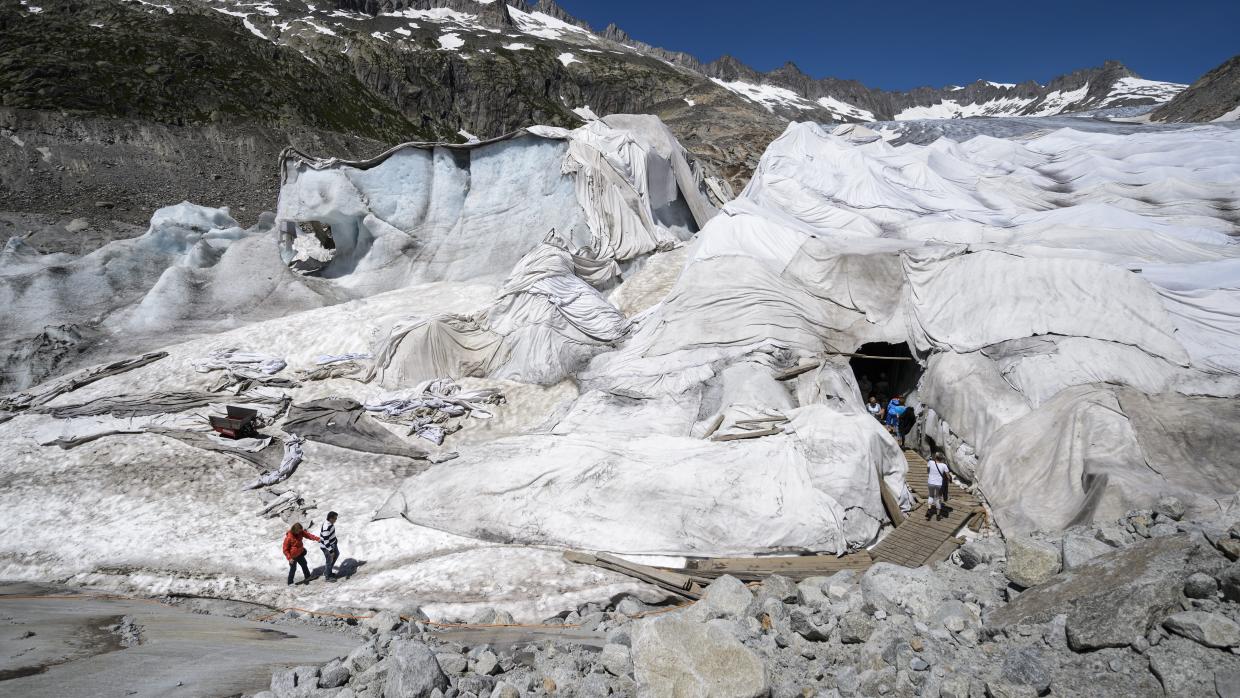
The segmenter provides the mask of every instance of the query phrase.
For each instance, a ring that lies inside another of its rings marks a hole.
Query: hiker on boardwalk
[[[306,531],[300,523],[294,523],[285,536],[283,543],[283,552],[289,563],[289,568],[287,580],[288,585],[293,584],[296,566],[300,565],[304,576],[303,583],[308,584],[310,580],[310,574],[305,556],[306,552],[302,540],[307,538],[312,540],[319,541],[319,537]]]
[[[866,406],[868,413],[876,418],[881,424],[883,413],[883,408],[876,399],[875,395],[871,394],[868,399]]]
[[[325,579],[329,582],[336,582],[336,577],[332,569],[339,556],[338,545],[334,525],[338,517],[337,511],[330,511],[321,527],[320,534],[320,546],[325,559]]]
[[[949,477],[949,468],[942,453],[940,452],[934,454],[927,462],[928,468],[927,481],[929,496],[926,519],[930,519],[933,513],[937,519],[943,519],[943,512],[947,499],[947,485]]]

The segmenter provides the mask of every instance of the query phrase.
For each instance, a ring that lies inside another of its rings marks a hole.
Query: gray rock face
[[[1207,73],[1170,101],[1152,113],[1151,120],[1161,122],[1208,122],[1219,117],[1240,105],[1240,55],[1237,55]]]
[[[427,647],[419,642],[407,640],[398,640],[393,642],[388,656],[385,660],[389,663],[383,695],[407,698],[429,698],[436,689],[442,691],[448,688],[448,681],[437,662],[434,653]]]
[[[1199,611],[1187,611],[1172,615],[1164,621],[1163,626],[1170,631],[1204,645],[1217,648],[1228,648],[1240,645],[1240,625],[1219,614]]]
[[[1061,543],[1062,557],[1062,565],[1064,569],[1072,569],[1078,567],[1096,557],[1112,552],[1114,548],[1092,536],[1073,531],[1065,535]]]
[[[1061,569],[1060,550],[1052,544],[1022,536],[1014,536],[1007,539],[1005,573],[1009,580],[1018,586],[1028,588],[1043,584],[1055,576]]]
[[[1067,615],[1066,631],[1070,646],[1078,651],[1127,646],[1144,635],[1153,624],[1178,604],[1185,574],[1216,566],[1219,556],[1201,538],[1180,535],[1143,541],[1117,553],[1094,559],[1042,586],[1026,591],[1010,604],[988,615],[987,624],[999,629],[1018,625],[1046,623],[1061,612]]]
[[[703,624],[676,613],[639,620],[633,636],[633,662],[640,695],[658,698],[755,697],[765,695],[769,689],[768,679],[762,661],[727,629],[725,621],[714,621]]]

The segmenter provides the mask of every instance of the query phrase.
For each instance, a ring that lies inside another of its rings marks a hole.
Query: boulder
[[[829,638],[830,626],[823,627],[814,621],[810,612],[803,608],[794,608],[790,614],[789,624],[792,631],[811,642],[823,642]]]
[[[1154,507],[1153,511],[1159,515],[1173,520],[1178,521],[1185,515],[1186,509],[1185,504],[1178,498],[1171,496],[1164,496],[1158,500]]]
[[[831,601],[842,601],[846,599],[856,590],[858,581],[858,573],[854,570],[843,570],[829,577],[824,589],[827,596]]]
[[[980,538],[967,542],[958,552],[962,568],[972,569],[980,565],[992,564],[1003,560],[1005,555],[1005,545],[999,537]]]
[[[1094,537],[1082,532],[1073,531],[1066,534],[1061,542],[1062,562],[1063,569],[1072,569],[1078,567],[1094,558],[1114,551],[1113,547],[1101,541]]]
[[[1183,575],[1216,567],[1219,555],[1199,537],[1182,535],[1145,540],[1112,554],[1096,558],[1075,569],[1067,571],[1050,582],[1022,593],[1017,599],[987,616],[987,625],[1000,630],[1014,626],[1046,623],[1061,612],[1067,616],[1066,633],[1071,649],[1082,651],[1111,647],[1125,647],[1142,637],[1151,626],[1179,604]]]
[[[1240,670],[1231,670],[1223,669],[1215,672],[1214,676],[1215,690],[1219,698],[1240,698]]]
[[[498,657],[492,652],[488,650],[477,654],[473,661],[473,672],[479,675],[489,676],[501,673],[501,670]]]
[[[269,689],[279,698],[304,698],[316,690],[318,686],[319,666],[299,666],[294,668],[278,672],[273,675]]]
[[[402,622],[398,614],[389,610],[382,610],[368,618],[364,622],[365,627],[371,628],[380,634],[390,632],[398,627]]]
[[[1060,548],[1052,544],[1025,536],[1012,536],[1006,540],[1006,563],[1005,574],[1012,583],[1023,588],[1035,587],[1052,579],[1061,569]]]
[[[498,682],[491,694],[490,698],[520,698],[520,692],[518,688],[506,682]]]
[[[830,578],[823,576],[812,576],[804,579],[797,584],[798,592],[797,603],[817,609],[829,607],[830,602],[825,593],[825,587]]]
[[[384,695],[405,698],[428,698],[435,689],[446,690],[448,686],[448,681],[437,662],[434,653],[426,646],[419,642],[408,640],[396,640],[392,644],[386,661],[388,665],[386,681],[384,687]]]
[[[840,618],[838,629],[839,641],[844,644],[856,644],[866,642],[874,630],[874,623],[868,616],[859,611],[851,611]]]
[[[1236,563],[1228,566],[1218,576],[1221,591],[1225,600],[1233,602],[1240,602],[1240,563]]]
[[[1240,646],[1240,625],[1220,614],[1201,611],[1186,611],[1169,616],[1163,623],[1164,628],[1174,633],[1209,647],[1224,648]]]
[[[953,599],[944,602],[938,606],[931,619],[935,626],[940,626],[953,633],[958,633],[969,627],[978,627],[979,623],[978,617],[968,606],[961,602]]]
[[[699,602],[692,607],[693,613],[704,620],[718,618],[744,618],[747,610],[754,601],[754,595],[743,582],[729,575],[723,575],[710,583]]]
[[[363,645],[354,649],[345,660],[345,664],[353,675],[359,674],[369,669],[379,661],[379,657],[377,651],[370,645]]]
[[[798,600],[798,589],[795,582],[788,578],[780,575],[771,575],[764,579],[756,594],[759,601],[763,601],[768,598],[772,598],[784,603],[792,603]]]
[[[600,654],[599,664],[610,674],[614,676],[624,676],[631,672],[631,657],[629,647],[618,644],[606,644]]]
[[[453,652],[443,652],[435,655],[437,663],[445,674],[454,675],[464,673],[468,667],[468,660],[464,655]]]
[[[743,645],[726,626],[729,621],[696,622],[682,613],[672,613],[645,619],[637,623],[633,633],[632,656],[639,694],[656,698],[704,698],[708,696],[746,698],[766,695],[769,689],[766,671],[759,657]]]
[[[1147,651],[1150,669],[1159,680],[1166,695],[1171,696],[1215,696],[1216,678],[1220,672],[1240,670],[1240,657],[1201,645],[1193,641],[1177,636],[1170,636]]]
[[[349,680],[351,673],[349,669],[345,664],[343,660],[336,659],[324,666],[319,673],[318,686],[321,688],[336,688],[345,685]]]
[[[1213,576],[1202,572],[1198,572],[1189,576],[1184,585],[1184,593],[1188,598],[1201,599],[1214,598],[1218,590],[1218,583]]]
[[[904,613],[906,609],[920,619],[928,619],[938,605],[947,595],[942,583],[928,567],[912,568],[880,562],[872,565],[860,579],[859,587],[864,601],[874,607],[889,612]]]

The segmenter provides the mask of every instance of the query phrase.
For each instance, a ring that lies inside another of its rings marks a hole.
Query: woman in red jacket
[[[287,585],[293,584],[296,566],[300,565],[304,578],[303,583],[308,584],[310,580],[310,574],[305,556],[306,552],[302,540],[306,538],[316,541],[320,540],[318,536],[304,530],[300,523],[294,523],[289,531],[285,535],[283,543],[283,552],[289,563]]]

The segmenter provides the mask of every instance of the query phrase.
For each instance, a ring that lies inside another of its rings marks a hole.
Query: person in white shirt
[[[883,410],[882,405],[879,403],[874,395],[870,395],[866,404],[867,411],[878,420],[882,423]]]
[[[930,519],[933,513],[937,519],[943,519],[943,511],[947,498],[947,484],[949,476],[949,468],[942,453],[935,453],[928,461],[928,474],[927,479],[929,496],[926,519]]]

